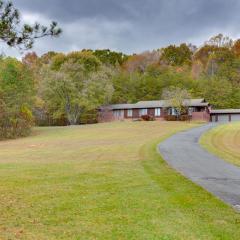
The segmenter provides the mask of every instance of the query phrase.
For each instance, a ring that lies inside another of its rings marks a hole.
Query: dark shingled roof
[[[101,107],[104,108],[108,108],[113,110],[128,109],[135,109],[152,108],[156,108],[171,107],[171,105],[170,101],[166,100],[155,100],[153,101],[141,101],[134,104],[117,104],[105,106]],[[189,107],[207,106],[210,104],[204,100],[206,99],[186,99],[185,101],[184,99],[183,105]]]
[[[214,110],[211,110],[210,113],[213,114],[231,114],[234,113],[232,114],[237,113],[235,114],[239,113],[240,113],[240,109],[218,109]]]

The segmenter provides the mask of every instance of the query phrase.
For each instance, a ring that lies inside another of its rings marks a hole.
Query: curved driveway
[[[172,167],[197,184],[201,186],[218,197],[228,204],[231,205],[238,210],[240,210],[240,168],[230,164],[203,149],[199,143],[199,139],[204,132],[216,126],[216,124],[209,124],[189,130],[181,132],[169,138],[158,146],[163,157]]]

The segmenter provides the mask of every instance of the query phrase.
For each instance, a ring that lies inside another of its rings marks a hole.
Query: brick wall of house
[[[117,120],[130,119],[140,119],[139,112],[140,109],[133,109],[133,115],[132,117],[128,117],[128,110],[124,110],[124,118],[115,119],[112,109],[103,109],[100,112],[99,110],[98,118],[98,122],[109,122]],[[199,121],[210,121],[210,115],[207,111],[204,111],[200,112],[193,112],[192,115],[192,120]],[[162,109],[161,112],[161,116],[159,117],[155,117],[157,121],[158,120],[163,120],[166,118],[164,117],[168,115],[167,109]],[[150,108],[149,110],[148,108],[148,115],[155,116],[155,110],[154,108]]]
[[[155,109],[153,108],[149,108],[148,111],[148,115],[153,116],[155,115]]]
[[[133,119],[138,119],[139,117],[139,109],[133,109]]]
[[[126,108],[124,111],[124,118],[127,119],[128,117],[128,110]]]
[[[108,109],[105,109],[98,112],[98,122],[101,123],[106,122],[110,122],[115,120],[113,113],[114,112]]]
[[[164,108],[162,108],[161,113],[161,119],[163,119],[163,121],[168,114],[168,110]]]

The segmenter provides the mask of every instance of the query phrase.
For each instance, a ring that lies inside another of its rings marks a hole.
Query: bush
[[[172,115],[168,115],[164,117],[166,121],[177,121],[177,119],[178,121],[177,116]]]
[[[191,116],[187,115],[181,115],[179,118],[180,121],[190,121],[191,120]]]
[[[90,110],[92,111],[87,111],[83,112],[83,113],[80,117],[79,124],[94,124],[98,122],[97,119],[97,114],[98,114],[96,110]]]
[[[154,121],[155,119],[153,116],[149,115],[145,115],[141,116],[141,119],[144,121]]]
[[[38,126],[65,126],[69,125],[67,117],[63,114],[61,115],[56,118],[53,114],[48,112],[41,108],[35,108],[34,111],[35,124]],[[91,110],[93,111],[84,111],[81,115],[77,122],[77,124],[94,124],[98,122],[97,119],[97,111],[95,110]]]
[[[167,115],[166,117],[165,115],[165,120],[168,121],[190,121],[191,120],[191,116],[187,115],[182,115],[178,117],[174,115]]]
[[[23,137],[29,135],[33,124],[33,119],[31,111],[28,108],[24,107],[17,113],[10,113],[2,109],[0,116],[0,140],[7,139],[13,139],[19,137]]]
[[[62,115],[57,118],[54,118],[52,114],[46,111],[45,109],[41,108],[34,108],[33,113],[34,113],[34,117],[36,126],[66,126],[68,125],[68,121],[65,115]]]

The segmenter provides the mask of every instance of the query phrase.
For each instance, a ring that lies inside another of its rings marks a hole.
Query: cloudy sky
[[[182,42],[186,42],[200,45],[211,36],[220,33],[226,34],[233,38],[240,37],[240,0],[66,0],[13,0],[14,4],[21,12],[23,20],[28,23],[33,23],[37,21],[43,24],[47,24],[52,20],[56,20],[64,31],[59,39],[46,39],[38,41],[33,50],[40,54],[42,54],[50,50],[66,52],[85,48],[100,49],[108,48],[128,53],[136,53],[165,46],[169,44],[178,44]],[[1,45],[0,51],[4,52],[11,55],[20,55],[17,51],[8,49],[5,45]]]

